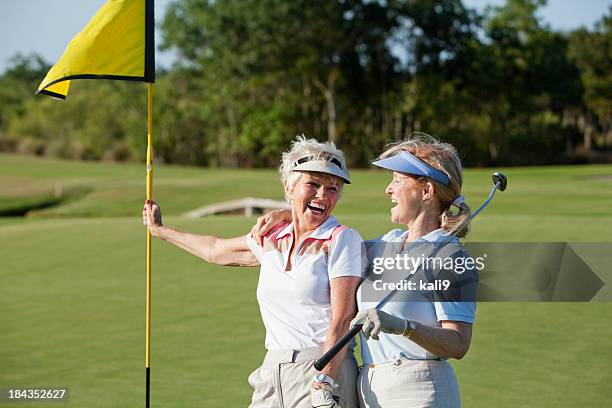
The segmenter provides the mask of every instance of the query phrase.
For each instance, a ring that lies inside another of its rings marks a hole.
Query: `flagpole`
[[[145,402],[146,408],[150,407],[150,382],[151,328],[151,248],[152,237],[148,227],[146,230],[146,322],[146,350],[145,357],[146,379],[146,389]],[[147,83],[147,143],[146,166],[146,197],[148,201],[152,201],[153,189],[153,172],[152,161],[153,157],[152,138],[153,129],[152,118],[153,88],[153,83]]]
[[[153,195],[153,150],[152,145],[153,123],[153,89],[152,84],[155,80],[155,37],[154,0],[136,0],[134,1],[107,1],[98,11],[81,32],[70,41],[62,56],[49,71],[37,89],[36,94],[44,94],[60,99],[65,99],[68,93],[71,81],[79,79],[99,79],[143,81],[147,83],[147,143],[146,166],[146,199],[151,202]],[[145,358],[146,380],[146,407],[150,407],[151,304],[151,269],[152,235],[147,227],[146,234],[146,348]]]

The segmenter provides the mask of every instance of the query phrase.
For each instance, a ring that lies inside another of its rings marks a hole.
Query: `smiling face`
[[[422,182],[416,177],[397,172],[393,172],[393,179],[387,187],[386,191],[394,205],[391,209],[391,222],[398,224],[410,225],[423,211],[428,202],[429,194],[427,184]]]
[[[291,188],[289,184],[285,183],[286,196],[290,199],[291,203],[293,220],[299,225],[300,229],[307,230],[314,230],[330,216],[339,198],[342,187],[342,181],[337,177],[325,174],[313,172],[304,172],[295,185]]]

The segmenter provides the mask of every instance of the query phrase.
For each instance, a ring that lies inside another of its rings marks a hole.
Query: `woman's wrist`
[[[325,373],[321,373],[316,375],[313,377],[313,383],[318,384],[325,383],[329,384],[333,388],[337,388],[338,386],[337,382],[335,380],[331,375]]]
[[[158,238],[163,239],[165,240],[167,237],[166,232],[167,234],[167,229],[165,226],[161,225],[159,226],[155,226],[154,228],[150,229],[152,235]]]

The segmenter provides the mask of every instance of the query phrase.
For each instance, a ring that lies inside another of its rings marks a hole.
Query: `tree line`
[[[504,5],[486,8],[483,14],[467,7],[459,0],[309,0],[176,0],[170,4],[161,25],[163,49],[173,49],[179,57],[171,69],[158,70],[155,88],[154,127],[156,159],[171,163],[244,167],[277,165],[280,151],[299,133],[322,140],[331,140],[345,150],[351,166],[364,166],[378,154],[386,143],[403,138],[414,131],[426,131],[458,146],[466,165],[506,165],[568,163],[607,158],[612,142],[612,6],[591,29],[582,28],[567,32],[554,31],[536,15],[545,0],[507,0]],[[98,160],[143,160],[145,153],[146,97],[143,84],[114,81],[78,81],[65,103],[32,94],[50,66],[38,56],[17,56],[0,78],[0,150],[72,158]]]

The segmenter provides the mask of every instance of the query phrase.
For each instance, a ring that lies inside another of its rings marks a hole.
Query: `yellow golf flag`
[[[40,85],[36,93],[45,94],[65,100],[72,79],[104,79],[141,81],[153,83],[155,79],[154,24],[154,0],[109,0],[96,14],[84,29],[74,37],[65,50],[61,58],[51,69]]]

